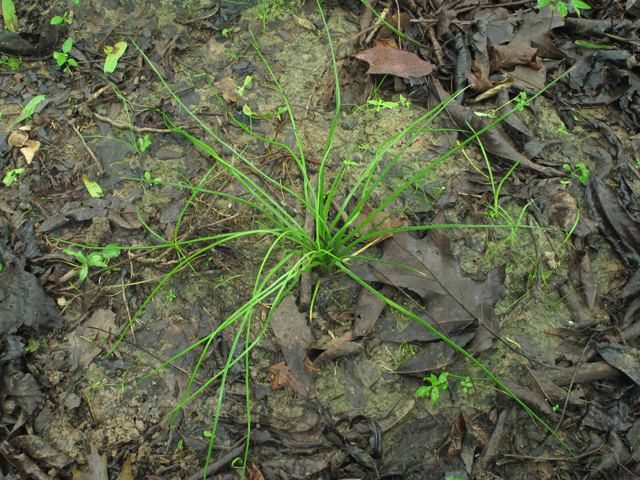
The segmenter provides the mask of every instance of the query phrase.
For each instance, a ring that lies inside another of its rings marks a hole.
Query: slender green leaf
[[[5,28],[15,33],[19,33],[19,24],[16,12],[15,6],[12,0],[2,0],[3,17],[5,24]]]
[[[127,42],[117,42],[114,47],[105,47],[105,51],[107,55],[104,66],[104,73],[113,73],[117,65],[119,60],[125,52],[128,45]]]

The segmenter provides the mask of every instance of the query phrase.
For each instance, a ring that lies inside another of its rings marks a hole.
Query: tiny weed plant
[[[166,297],[166,298],[169,302],[173,302],[174,299],[177,298],[175,294],[174,294],[172,290],[170,290]]]
[[[177,447],[181,459],[185,457],[185,453],[183,445],[183,441],[182,439],[178,442]]]
[[[430,377],[424,377],[424,380],[430,382],[432,385],[420,387],[415,393],[415,396],[421,397],[426,396],[430,398],[431,402],[435,404],[438,400],[440,396],[440,392],[447,389],[448,385],[448,379],[447,381],[448,373],[443,371],[438,378],[435,374],[431,374]]]
[[[251,76],[247,76],[244,80],[243,85],[237,87],[238,96],[241,97],[245,94],[244,93],[245,89],[250,85],[252,81],[252,77]]]
[[[567,3],[561,0],[538,0],[537,3],[538,9],[548,5],[552,11],[557,10],[561,17],[566,17],[569,12],[569,6],[573,7],[579,17],[580,15],[580,10],[587,10],[592,8],[588,5],[580,0],[571,0]]]
[[[150,146],[152,142],[149,138],[149,134],[147,134],[143,137],[138,139],[139,145],[139,149],[142,153],[143,152]]]
[[[210,438],[205,471],[208,467],[222,408],[227,378],[231,368],[238,362],[244,362],[247,414],[247,436],[251,435],[250,353],[261,339],[275,310],[281,302],[296,286],[304,273],[316,271],[321,277],[339,273],[353,280],[402,314],[418,322],[482,370],[500,388],[557,437],[553,430],[520,401],[479,361],[425,321],[401,305],[383,295],[353,273],[350,267],[353,261],[380,261],[362,254],[385,233],[465,225],[418,225],[377,231],[376,216],[387,209],[405,192],[410,190],[438,165],[509,115],[505,114],[478,132],[469,131],[465,140],[431,163],[419,167],[390,194],[385,194],[369,214],[364,214],[365,205],[372,205],[377,191],[383,188],[383,179],[390,174],[409,146],[425,133],[447,130],[434,126],[435,120],[455,97],[457,91],[430,110],[423,112],[398,133],[392,135],[373,151],[367,162],[358,162],[350,156],[357,148],[353,146],[346,158],[335,164],[333,149],[341,111],[339,78],[331,32],[325,21],[324,12],[318,2],[333,66],[336,104],[335,113],[327,131],[324,149],[314,153],[314,171],[310,170],[295,116],[285,92],[254,39],[253,47],[282,98],[295,141],[292,147],[273,139],[263,137],[231,115],[228,119],[250,136],[286,152],[300,181],[296,186],[269,176],[257,167],[245,152],[217,133],[186,107],[168,84],[148,62],[175,101],[218,145],[233,151],[233,160],[227,160],[218,154],[219,150],[177,127],[165,115],[165,122],[170,129],[183,135],[214,158],[214,164],[194,186],[186,180],[166,181],[152,178],[148,175],[130,180],[152,185],[171,185],[191,192],[169,241],[145,224],[150,233],[162,240],[165,247],[173,249],[179,260],[153,290],[133,316],[124,331],[128,331],[152,299],[174,275],[200,258],[204,260],[220,245],[260,238],[268,244],[255,267],[255,274],[247,301],[236,302],[229,296],[236,309],[210,333],[148,374],[147,378],[188,352],[197,350],[198,358],[191,372],[191,378],[179,403],[171,413],[175,414],[187,403],[206,389],[216,386],[216,409],[211,430],[204,433]],[[180,241],[178,235],[182,217],[199,195],[212,195],[232,205],[241,205],[258,219],[252,227],[226,230],[208,237]],[[206,381],[195,384],[213,341],[229,328],[233,339],[223,366]],[[226,173],[248,194],[240,196],[207,188],[218,169]],[[305,230],[297,211],[292,211],[273,191],[289,195],[313,217],[316,227],[310,232]],[[268,313],[257,329],[254,319],[255,312],[269,304]],[[447,376],[432,381],[429,397],[433,398],[432,390],[444,390]],[[354,163],[359,165],[357,177],[347,176]],[[124,332],[110,350],[117,349],[124,336]],[[242,93],[250,80],[245,80],[238,93]],[[503,228],[518,228],[517,224],[505,224]],[[148,61],[143,51],[139,49],[140,55]],[[219,96],[221,108],[226,105]]]
[[[78,269],[78,274],[81,284],[85,280],[88,275],[90,267],[96,267],[107,268],[108,266],[106,262],[107,259],[114,258],[120,255],[121,250],[119,246],[115,244],[111,244],[100,251],[90,253],[85,257],[81,251],[73,251],[69,249],[64,249],[63,252],[75,258],[80,265],[72,265]]]
[[[577,162],[575,171],[569,164],[563,164],[563,169],[569,171],[570,175],[576,177],[583,185],[587,185],[588,180],[589,178],[590,172],[586,166],[583,162]]]
[[[63,67],[66,63],[66,67],[64,68],[64,72],[68,71],[70,67],[77,67],[77,63],[75,59],[69,57],[69,52],[71,51],[73,44],[73,40],[69,37],[64,43],[62,47],[62,52],[53,51],[53,57],[57,62],[58,66]]]
[[[14,169],[7,172],[3,180],[2,181],[3,184],[7,187],[11,186],[17,179],[18,175],[22,173],[26,169],[22,168],[17,168],[19,169]]]
[[[63,16],[54,16],[51,20],[51,25],[55,25],[59,24],[70,25],[73,23],[73,11],[69,12],[65,12]]]
[[[20,56],[16,57],[10,55],[6,57],[6,61],[4,61],[0,60],[0,64],[7,65],[10,69],[14,71],[19,69],[21,64],[21,58]]]
[[[240,30],[239,27],[233,27],[231,28],[227,28],[222,30],[222,32],[221,32],[223,37],[229,37]]]

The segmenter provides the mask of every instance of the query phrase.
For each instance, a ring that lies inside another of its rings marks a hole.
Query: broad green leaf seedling
[[[121,251],[120,247],[115,244],[111,244],[100,251],[93,252],[85,257],[81,251],[73,251],[69,249],[64,249],[63,252],[75,258],[80,265],[72,265],[78,269],[78,274],[81,284],[85,280],[88,275],[90,267],[94,267],[109,268],[105,260],[119,256]]]
[[[538,0],[537,3],[538,9],[548,5],[553,12],[556,8],[558,12],[563,18],[567,16],[569,12],[569,6],[573,7],[579,17],[580,15],[580,10],[587,10],[592,8],[585,3],[580,0],[571,0],[567,3],[561,0]]]
[[[576,170],[572,170],[572,167],[568,164],[563,164],[563,169],[567,170],[570,174],[572,176],[576,177],[583,185],[587,185],[588,180],[589,178],[590,172],[586,166],[583,162],[576,162]]]
[[[20,173],[24,172],[25,168],[20,168],[12,170],[11,170],[7,173],[2,181],[5,186],[8,187],[14,183]]]
[[[67,64],[63,72],[67,72],[71,66],[77,67],[78,65],[75,59],[69,57],[69,52],[71,51],[73,44],[72,38],[68,38],[64,43],[62,47],[62,52],[53,51],[53,58],[56,59],[58,66],[62,67],[65,63]]]

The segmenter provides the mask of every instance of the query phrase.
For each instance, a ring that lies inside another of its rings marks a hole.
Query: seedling
[[[424,381],[428,381],[432,384],[429,386],[425,386],[421,387],[416,391],[415,396],[421,397],[426,396],[430,397],[432,403],[436,403],[438,400],[440,395],[440,391],[447,389],[448,385],[448,381],[447,379],[448,373],[444,372],[438,377],[436,377],[435,374],[431,374],[430,377],[424,377]]]
[[[262,115],[257,114],[252,111],[248,104],[243,105],[243,113],[249,117],[253,119],[267,119],[274,115],[280,119],[282,114],[286,112],[286,107],[282,107],[278,108],[275,112],[271,113],[270,112]]]
[[[180,457],[181,459],[185,457],[185,454],[183,445],[183,441],[182,439],[178,442],[177,447],[180,453]]]
[[[296,143],[293,148],[269,138],[260,139],[287,151],[300,181],[295,189],[261,171],[245,153],[220,136],[187,108],[168,83],[161,78],[161,82],[176,102],[219,144],[234,152],[234,161],[229,161],[218,154],[218,149],[178,128],[165,116],[169,128],[184,135],[216,159],[215,167],[230,173],[247,191],[248,195],[242,198],[208,189],[207,185],[215,171],[212,166],[196,186],[181,182],[153,181],[159,185],[173,185],[192,192],[183,210],[193,208],[192,203],[199,194],[217,195],[230,204],[244,204],[262,217],[254,228],[227,231],[196,240],[191,238],[188,243],[203,242],[188,254],[183,250],[187,243],[178,239],[179,224],[175,226],[173,238],[165,241],[165,246],[175,250],[181,259],[147,297],[130,321],[131,326],[151,300],[174,275],[196,259],[209,256],[212,248],[233,241],[242,241],[257,236],[268,239],[268,251],[261,255],[248,301],[238,302],[237,308],[213,331],[190,346],[190,350],[198,348],[199,359],[191,371],[191,379],[173,413],[177,413],[184,405],[215,382],[217,387],[217,406],[213,418],[205,471],[211,458],[214,437],[222,410],[226,381],[233,365],[239,362],[245,363],[246,381],[249,386],[249,355],[262,337],[277,306],[294,289],[302,274],[314,269],[320,273],[339,271],[401,313],[418,322],[483,371],[491,381],[504,388],[501,382],[479,361],[428,323],[391,299],[386,297],[354,274],[350,267],[354,259],[373,260],[361,254],[381,232],[374,232],[370,222],[404,192],[411,188],[436,166],[505,118],[507,114],[474,133],[433,162],[421,167],[391,193],[384,196],[365,222],[356,223],[366,201],[376,198],[374,194],[409,146],[421,133],[434,130],[433,122],[459,92],[454,93],[410,123],[400,132],[387,138],[356,178],[346,177],[347,166],[341,166],[338,171],[331,169],[341,108],[338,74],[332,40],[322,9],[319,5],[325,28],[333,66],[336,98],[335,114],[326,135],[326,148],[313,154],[319,163],[317,187],[312,182],[304,148],[292,109],[281,85],[254,42],[255,51],[262,59],[286,105]],[[212,342],[227,328],[236,331],[224,366],[200,386],[195,383]],[[305,231],[296,215],[276,197],[270,193],[274,188],[294,197],[314,217],[316,228],[310,233]],[[255,337],[248,334],[256,325],[253,321],[256,307],[267,302],[272,306]],[[507,393],[538,421],[557,436],[553,430],[505,388]],[[436,378],[428,395],[433,398],[432,389],[444,389],[447,377]],[[181,352],[157,367],[148,377],[186,353]],[[236,125],[250,135],[257,137],[246,125],[236,121]],[[251,401],[250,390],[247,386],[247,416]],[[339,210],[336,214],[331,204],[338,199]],[[396,145],[410,133],[411,141]],[[251,424],[247,421],[247,435],[251,435]],[[111,349],[116,350],[124,333]]]
[[[222,35],[223,37],[227,37],[239,31],[239,27],[234,27],[230,28],[224,29],[222,31]]]
[[[71,66],[76,67],[78,65],[75,59],[69,57],[69,52],[71,51],[73,44],[73,40],[69,37],[64,43],[62,47],[62,52],[53,52],[53,58],[57,60],[58,66],[62,67],[66,63],[67,65],[64,70],[64,72],[67,72]]]
[[[251,76],[247,76],[244,81],[243,85],[238,87],[237,88],[238,95],[241,97],[243,96],[245,88],[251,83],[252,79],[252,77]]]
[[[56,16],[51,19],[51,25],[55,25],[63,23],[66,25],[69,25],[73,23],[73,13],[72,11],[70,12],[66,12],[65,11],[64,16]]]
[[[2,182],[8,187],[12,184],[14,183],[17,178],[17,176],[25,170],[24,168],[18,168],[20,169],[15,169],[8,172],[5,176]]]
[[[558,133],[564,135],[570,135],[570,132],[567,131],[565,126],[564,124],[560,124],[562,125],[557,129],[555,133]]]
[[[149,134],[147,134],[143,137],[138,139],[139,145],[139,149],[142,153],[143,152],[150,146],[152,142],[149,139]]]
[[[176,298],[177,298],[175,294],[170,290],[166,297],[166,299],[170,302],[171,302]]]
[[[580,15],[580,10],[584,10],[591,9],[591,7],[585,3],[579,0],[571,0],[567,3],[560,0],[538,0],[537,3],[538,8],[542,8],[548,4],[552,12],[557,9],[558,13],[564,18],[568,15],[569,11],[568,7],[571,6],[576,12],[579,17]]]
[[[104,50],[107,55],[104,66],[104,73],[113,73],[117,65],[119,60],[125,52],[128,45],[127,42],[119,42],[113,47],[109,46],[105,46]]]
[[[36,352],[40,346],[40,342],[39,341],[32,338],[30,338],[28,344],[25,348],[25,352]]]
[[[120,247],[114,244],[110,244],[102,250],[98,252],[93,252],[86,257],[83,255],[81,251],[73,251],[68,249],[64,249],[63,252],[75,258],[81,265],[72,265],[80,270],[78,273],[81,283],[85,280],[88,275],[90,267],[98,267],[107,268],[106,260],[112,258],[119,256],[121,250]]]
[[[583,162],[576,162],[576,170],[572,170],[571,166],[568,164],[563,164],[562,168],[569,172],[571,176],[576,176],[583,185],[587,184],[590,172],[586,166]]]
[[[19,57],[7,56],[7,60],[5,61],[1,61],[0,59],[0,64],[2,64],[6,65],[12,70],[18,70],[21,64],[21,57]]]

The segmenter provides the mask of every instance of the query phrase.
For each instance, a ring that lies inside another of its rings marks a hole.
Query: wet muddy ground
[[[56,51],[71,37],[78,66],[65,70],[50,59],[23,58],[18,70],[3,71],[1,120],[4,174],[15,172],[15,181],[5,181],[0,209],[2,252],[2,400],[0,478],[116,478],[201,479],[207,463],[210,478],[512,478],[635,478],[638,473],[637,274],[639,250],[637,136],[620,118],[621,104],[595,105],[573,111],[554,94],[543,95],[515,115],[521,123],[495,127],[497,137],[465,145],[405,189],[384,210],[409,226],[447,224],[447,228],[397,234],[367,249],[367,257],[417,265],[418,272],[358,259],[349,267],[383,295],[440,330],[468,351],[557,433],[557,439],[472,363],[402,312],[389,307],[347,274],[316,269],[313,317],[296,286],[276,309],[271,295],[252,308],[249,342],[259,340],[248,356],[228,369],[221,403],[221,380],[208,381],[243,350],[234,348],[239,321],[218,333],[205,351],[202,341],[251,299],[255,281],[274,236],[257,233],[210,247],[212,235],[262,228],[268,219],[243,203],[249,193],[223,165],[182,134],[169,130],[165,119],[211,147],[225,161],[258,179],[239,159],[238,152],[276,182],[266,188],[298,223],[305,224],[306,207],[285,189],[301,193],[301,170],[282,145],[305,152],[309,173],[318,171],[335,113],[336,93],[328,39],[318,8],[277,3],[264,16],[264,6],[241,3],[110,2],[86,1],[30,9],[17,3],[25,30],[38,31],[56,14],[73,11],[73,22],[57,31]],[[342,103],[326,175],[329,188],[343,167],[345,176],[335,195],[342,201],[390,137],[399,136],[375,169],[382,180],[368,201],[374,209],[400,189],[418,172],[465,139],[471,108],[482,122],[523,90],[442,111],[432,125],[442,131],[406,132],[405,128],[437,105],[451,88],[442,67],[437,73],[446,91],[425,76],[413,85],[397,76],[367,75],[367,63],[351,56],[361,50],[357,5],[328,5],[324,12],[334,49]],[[32,162],[9,139],[19,124],[32,126],[28,137],[41,143]],[[102,71],[104,47],[126,40],[128,48],[112,74]],[[549,83],[564,69],[539,52]],[[30,98],[45,95],[24,122],[15,122]],[[183,107],[188,108],[227,145],[217,144]],[[294,129],[273,76],[284,90],[296,125]],[[286,244],[270,257],[269,269],[286,253]],[[203,389],[174,415],[186,393]],[[182,186],[202,186],[218,194],[193,193]],[[207,250],[187,264],[182,261],[201,248]],[[177,240],[187,242],[178,249],[162,247]],[[444,292],[423,282],[428,278],[444,286]]]

